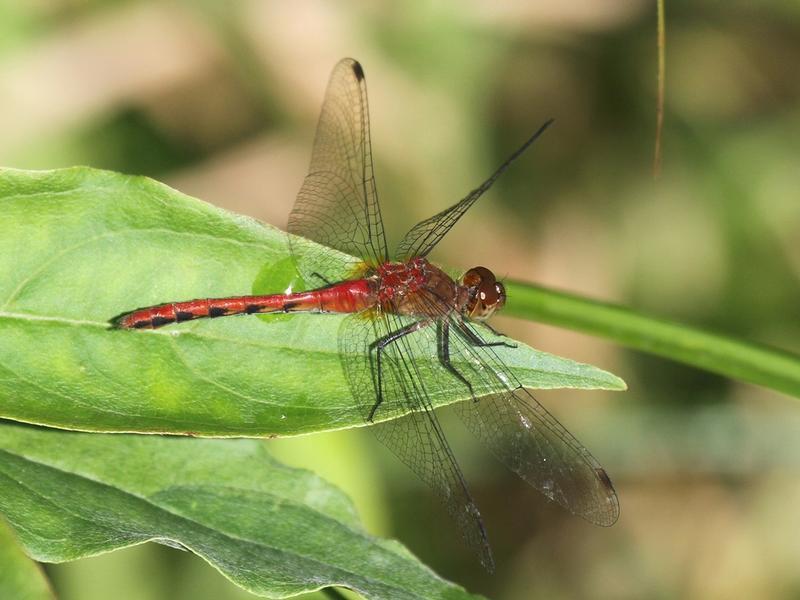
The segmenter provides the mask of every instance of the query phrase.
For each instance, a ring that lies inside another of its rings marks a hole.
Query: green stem
[[[643,315],[629,309],[523,283],[510,281],[507,285],[509,301],[504,313],[508,315],[555,325],[611,339],[625,346],[664,357],[739,380],[764,386],[800,398],[800,357],[785,351],[724,336],[673,322]]]

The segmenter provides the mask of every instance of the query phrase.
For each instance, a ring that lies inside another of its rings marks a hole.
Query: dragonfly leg
[[[508,337],[507,335],[497,330],[492,326],[485,322],[482,322],[483,326],[487,328],[495,335],[499,337],[504,337],[504,338]]]
[[[382,374],[382,370],[381,366],[382,360],[382,354],[388,345],[395,342],[403,337],[421,329],[429,324],[429,320],[421,320],[408,325],[372,342],[369,347],[370,353],[375,349],[376,361],[376,373],[377,386],[376,394],[377,398],[367,418],[368,422],[373,422],[374,415],[383,401]]]
[[[469,342],[476,347],[491,347],[504,346],[510,348],[517,348],[516,344],[503,341],[487,342],[471,329],[465,321],[461,320],[458,323],[457,331]],[[489,328],[492,332],[496,333],[490,326]],[[507,337],[503,335],[502,337]]]
[[[440,320],[437,324],[437,328],[438,356],[442,366],[463,383],[468,389],[472,397],[473,401],[477,401],[473,389],[472,385],[463,374],[458,371],[452,364],[450,360],[449,343],[449,329],[450,323],[446,320]]]

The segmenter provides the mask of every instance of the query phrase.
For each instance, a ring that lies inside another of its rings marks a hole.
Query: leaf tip
[[[627,391],[628,389],[627,383],[621,378],[615,375],[609,373],[610,377],[611,385],[608,389],[614,391]]]

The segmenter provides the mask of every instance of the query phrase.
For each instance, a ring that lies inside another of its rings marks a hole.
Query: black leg
[[[493,334],[499,337],[507,337],[507,335],[497,330],[492,326],[485,322],[482,322],[483,326],[487,327]]]
[[[437,322],[437,342],[439,359],[442,365],[468,388],[473,401],[477,401],[473,389],[472,385],[463,374],[458,371],[452,364],[450,360],[449,345],[449,330],[450,324],[448,320],[444,319]]]
[[[370,411],[367,420],[371,423],[378,408],[383,401],[382,378],[381,362],[382,353],[388,345],[395,342],[403,337],[412,333],[428,325],[430,321],[422,320],[410,324],[379,339],[371,343],[369,347],[370,354],[374,348],[376,354],[377,386],[376,394],[377,396],[376,402]]]
[[[510,343],[503,341],[491,342],[487,342],[478,336],[463,320],[459,320],[457,330],[468,342],[477,347],[492,347],[503,346],[511,348],[516,348],[516,344]]]

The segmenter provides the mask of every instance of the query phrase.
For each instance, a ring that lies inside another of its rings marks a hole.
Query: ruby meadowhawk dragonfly
[[[388,252],[373,172],[366,87],[363,69],[357,61],[345,58],[336,65],[329,80],[314,143],[310,167],[289,218],[288,233],[320,243],[311,251],[298,251],[298,237],[289,237],[299,273],[308,282],[319,282],[317,289],[292,293],[172,302],[129,312],[113,320],[116,328],[155,328],[192,319],[254,313],[347,313],[340,326],[338,342],[344,373],[362,418],[367,422],[382,421],[373,428],[378,438],[436,492],[487,570],[494,570],[494,561],[482,519],[433,409],[433,400],[453,393],[453,386],[463,386],[462,394],[472,399],[454,405],[464,423],[507,467],[548,498],[596,525],[611,526],[619,516],[619,503],[610,478],[592,455],[524,388],[499,357],[495,347],[514,345],[483,323],[506,302],[504,285],[486,267],[474,267],[457,280],[427,261],[428,254],[480,196],[486,192],[511,163],[543,133],[550,121],[539,129],[485,181],[456,204],[415,225],[402,239],[392,260]],[[341,271],[341,254],[324,250],[329,247],[358,259],[347,281],[334,280]],[[424,363],[411,357],[435,353],[438,360]]]

